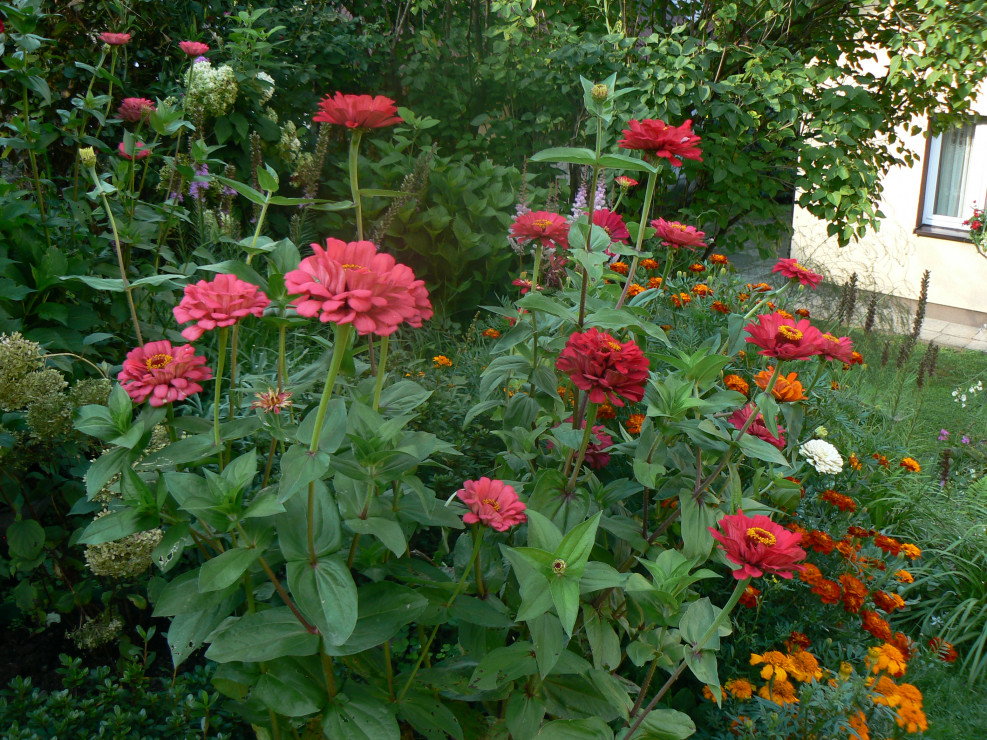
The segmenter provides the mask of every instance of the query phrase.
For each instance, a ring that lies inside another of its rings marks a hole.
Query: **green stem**
[[[625,301],[636,270],[639,264],[641,251],[650,213],[657,180],[657,171],[649,173],[646,191],[635,246],[636,253],[628,272],[623,289],[616,305],[617,310],[621,308]]]
[[[278,393],[284,390],[286,371],[286,325],[282,324],[279,327],[278,358],[277,370],[278,378]]]
[[[385,368],[388,355],[389,341],[389,335],[381,337],[379,360],[377,364],[377,371],[375,387],[373,399],[373,407],[374,411],[378,411],[385,373]]]
[[[312,439],[310,445],[310,453],[318,451],[321,432],[324,423],[328,405],[332,392],[343,358],[348,347],[352,328],[352,324],[336,324],[333,352],[322,395],[316,416]]]
[[[596,191],[600,168],[595,164],[592,171],[591,186],[587,193],[588,202],[587,223],[587,235],[585,247],[586,251],[590,251],[591,243]],[[584,266],[581,271],[582,275],[579,309],[577,323],[579,328],[582,329],[585,317],[585,309],[588,286],[588,273]],[[595,160],[599,160],[601,153],[603,129],[603,119],[597,116]]]
[[[401,702],[411,685],[438,631],[440,624],[436,624],[422,649],[408,678],[397,698],[397,703]],[[461,591],[478,555],[482,541],[482,536],[474,538],[472,553],[460,579],[450,599],[446,602],[445,607],[449,609]]]
[[[229,327],[223,327],[219,329],[218,342],[219,346],[218,353],[214,407],[213,419],[214,435],[214,444],[219,447],[222,443],[220,432],[220,419],[221,389],[223,373],[225,368],[225,363],[227,346],[229,331]],[[220,452],[220,459],[222,462],[222,452]]]
[[[239,330],[241,324],[238,323],[233,326],[231,348],[231,362],[230,373],[231,375],[229,393],[229,420],[233,421],[235,408],[234,397],[234,393],[236,389],[237,377],[237,361]]]
[[[533,330],[533,344],[532,367],[532,373],[534,373],[538,366],[538,356],[539,334],[536,312],[533,308],[531,311]],[[540,269],[543,253],[543,246],[540,241],[535,253],[532,277],[532,292],[537,290]]]
[[[25,137],[30,145],[28,149],[28,154],[32,169],[32,174],[36,190],[38,201],[38,205],[46,240],[48,247],[52,246],[48,229],[45,202],[41,187],[39,169],[38,171],[37,160],[34,150],[34,143],[31,131],[30,106],[27,87],[22,87],[23,99],[23,107],[25,130]]]
[[[482,576],[482,565],[479,550],[478,548],[474,561],[474,575],[477,591],[477,595],[481,598],[485,598],[486,594],[485,586]],[[482,533],[480,530],[480,525],[475,525],[473,532],[474,541],[480,541],[482,544]]]
[[[585,458],[586,452],[592,432],[592,428],[595,421],[599,404],[590,402],[586,416],[584,432],[579,451],[575,460],[575,464],[567,485],[567,491],[571,492],[574,488]]]
[[[351,189],[351,196],[354,203],[358,242],[363,240],[362,203],[360,195],[358,179],[358,160],[360,141],[362,137],[362,130],[354,128],[350,141],[348,164]]]

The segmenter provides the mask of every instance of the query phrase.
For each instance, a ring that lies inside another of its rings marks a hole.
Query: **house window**
[[[962,222],[972,215],[974,202],[982,207],[987,199],[987,122],[952,128],[933,138],[930,143],[921,224],[949,229],[966,230]]]

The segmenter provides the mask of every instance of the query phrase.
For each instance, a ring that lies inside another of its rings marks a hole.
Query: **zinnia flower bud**
[[[591,93],[593,99],[600,102],[605,101],[609,95],[609,89],[607,85],[602,84],[598,84],[593,86]]]
[[[91,168],[96,166],[97,162],[97,158],[93,148],[91,147],[84,147],[79,149],[79,157],[83,166]]]

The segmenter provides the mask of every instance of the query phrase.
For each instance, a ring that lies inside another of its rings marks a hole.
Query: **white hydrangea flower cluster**
[[[193,65],[190,71],[190,80],[186,94],[186,106],[193,115],[202,116],[206,115],[217,116],[225,115],[236,101],[238,90],[238,84],[233,69],[226,64],[216,68],[208,61],[202,61]]]
[[[118,540],[94,545],[87,545],[85,552],[85,559],[90,570],[97,576],[104,576],[119,580],[134,578],[145,572],[152,564],[151,554],[163,537],[163,531],[159,528],[133,534]],[[105,510],[97,514],[97,519],[109,512]]]
[[[837,449],[827,441],[820,439],[813,439],[800,446],[799,452],[817,472],[825,474],[837,474],[843,470],[844,461]]]
[[[275,91],[275,81],[270,75],[262,71],[255,74],[255,80],[261,81],[268,84],[266,86],[262,86],[262,91],[260,101],[261,104],[265,104],[272,98]]]
[[[281,135],[278,147],[279,152],[287,162],[294,163],[298,158],[301,153],[302,148],[302,144],[298,136],[297,128],[294,122],[288,121],[281,129]]]

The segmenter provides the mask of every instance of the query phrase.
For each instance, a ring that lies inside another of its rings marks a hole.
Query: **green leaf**
[[[401,703],[397,705],[398,716],[413,727],[417,733],[421,734],[428,740],[447,740],[451,738],[458,740],[464,740],[463,730],[458,720],[449,708],[433,695],[424,691],[411,690],[405,696]]]
[[[674,709],[662,708],[655,708],[647,716],[632,736],[622,736],[619,740],[684,740],[696,733],[696,727],[690,716]]]
[[[566,576],[581,577],[596,538],[596,534],[602,512],[598,512],[592,518],[570,530],[564,537],[555,551],[555,556],[566,561]]]
[[[219,604],[237,590],[234,586],[223,591],[200,593],[197,586],[198,576],[197,571],[189,571],[178,576],[167,584],[153,600],[155,607],[152,616],[159,617],[175,616],[181,614],[187,614],[206,610]]]
[[[293,497],[284,502],[286,513],[277,517],[276,524],[280,548],[286,560],[305,560],[309,557],[307,536],[308,514],[308,495]],[[322,557],[337,551],[341,546],[341,533],[339,513],[335,499],[322,482],[318,480],[313,487],[313,518],[314,526],[313,537],[316,557]]]
[[[717,660],[713,650],[701,650],[695,651],[687,646],[683,654],[686,664],[699,681],[710,686],[713,691],[717,693],[720,685],[717,672]]]
[[[644,160],[621,154],[607,154],[601,156],[598,161],[599,165],[605,168],[647,172],[652,173],[657,171],[655,167]]]
[[[345,402],[342,398],[335,398],[329,401],[319,440],[319,451],[327,453],[335,453],[346,438],[347,423],[346,425],[347,414]],[[311,444],[318,409],[312,409],[299,426],[296,432],[296,440],[307,446]]]
[[[251,693],[251,697],[260,700],[265,706],[283,716],[300,717],[316,713],[322,709],[328,698],[324,682],[314,671],[321,672],[315,660],[305,661],[295,658],[284,658],[267,664],[266,670],[259,678]],[[315,664],[307,667],[306,662]]]
[[[100,544],[121,539],[131,534],[148,530],[156,527],[159,522],[157,516],[140,514],[137,509],[129,508],[107,514],[95,520],[83,531],[78,540],[79,544]]]
[[[599,613],[589,605],[584,605],[583,610],[584,625],[591,650],[592,657],[595,668],[609,671],[616,670],[621,660],[620,639],[608,620],[602,620]]]
[[[524,691],[514,691],[509,696],[506,710],[505,719],[509,730],[514,740],[527,740],[535,736],[542,724],[546,711],[545,702],[538,696],[528,696]]]
[[[399,523],[393,520],[382,517],[369,517],[365,519],[348,519],[343,522],[351,531],[360,534],[369,534],[379,539],[396,557],[401,557],[407,549],[407,543],[402,529]]]
[[[96,405],[86,405],[77,409],[74,415],[74,425],[77,430],[87,435],[95,437],[107,443],[120,434],[107,407]]]
[[[708,528],[715,525],[717,520],[717,510],[710,506],[696,503],[690,490],[685,490],[680,494],[681,518],[681,533],[683,541],[683,554],[688,558],[699,560],[706,560],[714,547],[715,542]]]
[[[316,654],[320,637],[304,629],[288,607],[278,607],[241,617],[213,637],[210,647],[205,654],[208,659],[221,663],[233,661],[249,662],[273,660],[285,656],[303,656]]]
[[[595,717],[589,719],[567,720],[555,720],[544,725],[536,736],[536,740],[612,740],[613,732],[602,719]]]
[[[595,152],[587,148],[563,147],[555,147],[543,150],[531,156],[528,161],[539,162],[563,162],[582,165],[592,165],[597,162]]]
[[[550,552],[555,552],[561,543],[563,535],[551,520],[534,510],[529,508],[526,513],[528,518],[528,547],[538,548]]]
[[[32,519],[13,521],[8,527],[6,531],[7,542],[11,558],[15,558],[26,561],[34,560],[42,551],[46,538],[44,528],[36,521]]]
[[[298,607],[307,618],[317,626],[328,642],[334,645],[341,645],[350,637],[357,623],[358,605],[357,589],[349,569],[340,556],[326,556],[318,559],[314,566],[307,561],[292,561],[287,564],[288,585]]]
[[[400,729],[389,705],[382,701],[369,696],[362,696],[349,701],[345,695],[339,694],[325,712],[322,721],[322,729],[326,736],[335,740],[401,740]]]
[[[402,380],[386,388],[381,392],[380,408],[389,415],[394,416],[405,414],[417,408],[425,402],[434,393],[409,380]]]
[[[558,618],[550,614],[544,614],[537,618],[528,621],[539,673],[543,679],[549,675],[561,656],[567,641],[560,622]]]
[[[122,472],[123,468],[131,463],[136,456],[130,449],[120,447],[112,450],[97,458],[89,468],[86,474],[86,487],[87,495],[90,500],[115,476]]]
[[[469,683],[471,687],[482,690],[493,690],[515,679],[532,674],[537,670],[536,660],[533,654],[533,647],[531,643],[526,641],[518,641],[508,646],[494,649],[484,657],[474,671]]]
[[[552,577],[548,579],[550,593],[561,623],[566,634],[571,636],[579,608],[579,587],[578,578],[567,575],[560,577]]]
[[[167,639],[175,669],[186,660],[202,645],[205,640],[232,611],[238,599],[228,596],[218,604],[186,613],[174,615],[170,621],[167,633]]]
[[[737,441],[738,446],[742,453],[746,455],[763,461],[780,465],[786,467],[790,467],[790,463],[780,451],[773,445],[748,433],[744,433]]]
[[[223,589],[237,582],[243,574],[262,554],[261,547],[253,548],[236,548],[227,550],[216,557],[212,558],[204,563],[199,570],[198,585],[198,590],[202,593]]]
[[[320,480],[327,474],[330,468],[330,455],[322,450],[310,452],[307,446],[302,444],[291,445],[281,459],[281,467],[282,473],[279,488],[278,497],[280,501],[286,502],[310,483]]]
[[[333,656],[343,656],[356,654],[377,646],[392,638],[406,625],[414,621],[424,612],[428,605],[428,599],[410,588],[388,581],[362,585],[358,592],[358,619],[352,633],[342,645],[325,644],[323,649],[326,654]]]
[[[263,167],[257,169],[257,181],[260,188],[265,191],[269,191],[273,193],[277,192],[279,185],[279,180],[276,171],[272,169],[268,164]]]

